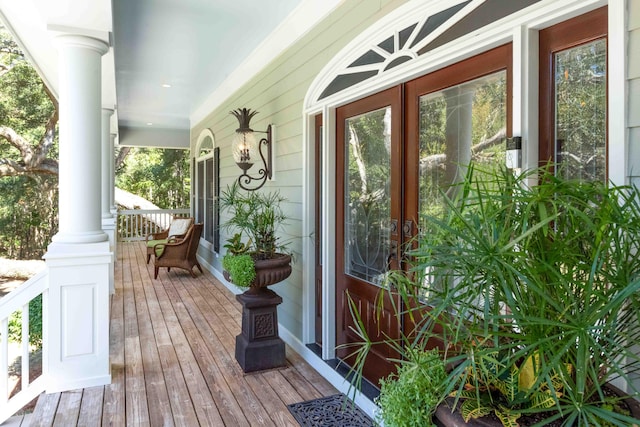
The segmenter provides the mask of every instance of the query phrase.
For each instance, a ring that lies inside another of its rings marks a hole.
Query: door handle
[[[397,252],[398,250],[398,245],[397,241],[393,240],[391,242],[390,248],[390,252],[386,259],[386,271],[390,271],[392,268],[392,263],[394,259],[398,260]]]

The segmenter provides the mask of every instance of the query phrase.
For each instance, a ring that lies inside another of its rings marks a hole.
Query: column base
[[[102,217],[102,227],[103,231],[107,234],[110,247],[110,250],[113,254],[111,263],[109,271],[109,288],[111,294],[115,293],[115,260],[116,242],[117,236],[116,219],[112,216]]]
[[[54,392],[107,384],[111,381],[109,357],[109,270],[112,258],[108,241],[98,243],[70,244],[55,242],[50,245],[45,257],[49,279],[49,309],[47,315],[43,320],[47,325],[45,331],[49,348],[46,362],[48,375],[47,392]]]
[[[272,291],[262,287],[258,293],[236,295],[236,299],[243,305],[242,326],[242,333],[236,337],[235,357],[244,372],[251,372],[286,366],[285,345],[278,335],[277,306],[282,302],[282,298]]]
[[[241,334],[236,337],[236,343],[235,356],[238,363],[245,373],[264,370],[286,366],[285,347],[285,343],[278,337],[268,340],[250,342],[246,337]]]

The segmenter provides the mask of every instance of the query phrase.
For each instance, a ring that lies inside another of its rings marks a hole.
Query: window
[[[543,164],[550,160],[555,166],[557,174],[564,177],[592,181],[607,181],[607,166],[607,11],[605,7],[540,31],[540,160]]]
[[[208,129],[204,129],[200,135],[196,144],[196,156],[194,160],[195,164],[195,198],[194,213],[196,222],[204,224],[203,235],[204,240],[210,243],[215,252],[219,252],[220,246],[219,221],[219,211],[218,200],[220,188],[219,183],[219,147],[214,147],[214,142],[213,133]]]

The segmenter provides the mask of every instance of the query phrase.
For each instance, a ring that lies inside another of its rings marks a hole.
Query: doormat
[[[373,427],[374,423],[368,416],[343,394],[334,395],[293,404],[287,405],[290,412],[302,427],[330,427],[359,426]]]

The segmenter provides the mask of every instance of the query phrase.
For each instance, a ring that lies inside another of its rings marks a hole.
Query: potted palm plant
[[[236,182],[221,193],[220,201],[221,209],[230,215],[222,227],[234,233],[225,246],[227,252],[223,258],[223,267],[225,271],[225,278],[240,287],[248,288],[246,294],[260,294],[262,288],[279,282],[287,278],[291,272],[291,256],[287,249],[287,245],[279,242],[277,232],[281,231],[288,218],[282,210],[280,204],[286,199],[277,192],[263,193],[254,191],[242,192]],[[253,274],[247,272],[250,268],[249,257],[253,263],[255,275],[251,280],[246,280]]]
[[[575,426],[604,425],[627,426],[639,424],[637,374],[640,363],[640,352],[637,346],[640,332],[640,194],[636,188],[563,180],[545,168],[514,175],[509,171],[479,173],[471,166],[465,180],[443,196],[447,205],[444,216],[430,217],[407,261],[413,266],[408,271],[395,274],[389,279],[404,301],[405,315],[415,327],[393,346],[412,351],[438,338],[443,361],[449,368],[443,387],[436,418],[441,425],[558,425]],[[363,350],[372,346],[362,327],[359,332],[365,339]],[[613,383],[624,386],[625,392],[614,391]],[[457,422],[452,415],[454,408],[460,415]]]
[[[247,290],[236,297],[243,307],[242,333],[236,337],[236,358],[245,372],[275,368],[285,364],[285,345],[278,335],[277,306],[282,302],[282,298],[266,287],[286,279],[291,273],[291,256],[287,250],[286,244],[280,243],[277,234],[282,228],[287,219],[280,205],[286,199],[277,192],[263,193],[253,191],[242,192],[236,182],[222,193],[220,199],[221,209],[230,215],[223,227],[233,233],[225,246],[227,251],[222,260],[224,277],[234,284]]]

